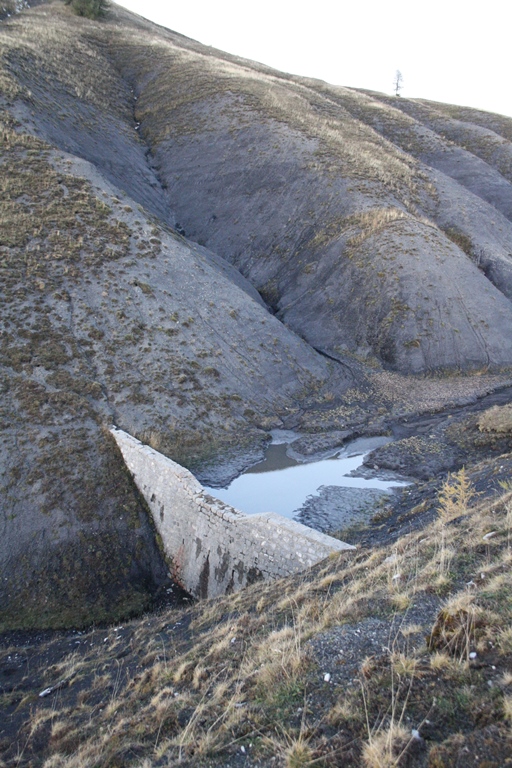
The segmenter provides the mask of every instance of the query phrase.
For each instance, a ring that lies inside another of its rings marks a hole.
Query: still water
[[[204,487],[207,493],[248,514],[274,512],[289,518],[294,518],[308,496],[315,495],[321,486],[336,486],[352,488],[389,490],[393,487],[408,484],[396,481],[382,480],[375,478],[349,477],[349,473],[361,466],[365,456],[372,450],[388,442],[389,438],[382,437],[360,439],[353,441],[326,458],[305,463],[298,461],[286,454],[291,442],[281,442],[282,436],[276,435],[273,443],[268,446],[263,461],[249,468],[226,488],[214,488]]]

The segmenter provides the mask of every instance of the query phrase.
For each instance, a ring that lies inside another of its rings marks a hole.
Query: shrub
[[[20,12],[23,8],[27,6],[26,0],[3,0],[0,4],[0,19],[7,17]]]
[[[93,19],[101,18],[105,15],[108,8],[108,4],[107,0],[65,0],[65,4],[70,6],[77,15]]]
[[[504,434],[510,434],[512,431],[512,406],[509,404],[502,406],[495,406],[483,412],[478,419],[478,427],[481,432]]]

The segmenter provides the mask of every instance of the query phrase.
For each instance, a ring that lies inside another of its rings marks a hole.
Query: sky
[[[227,0],[117,0],[118,4],[175,31],[222,50],[258,61],[286,72],[321,79],[333,84],[392,93],[395,73],[398,69],[403,75],[402,97],[421,98],[474,107],[512,116],[512,65],[511,48],[512,4],[506,0],[488,0],[470,5],[469,0],[430,0],[426,2],[398,0],[386,3],[375,0],[317,0],[301,4],[287,0],[260,0],[256,3]]]

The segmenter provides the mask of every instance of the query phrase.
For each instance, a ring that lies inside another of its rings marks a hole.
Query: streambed
[[[297,433],[275,430],[272,434],[272,442],[267,447],[264,459],[246,470],[224,488],[204,487],[209,494],[248,514],[271,512],[302,522],[310,527],[326,532],[338,530],[367,520],[374,513],[376,505],[396,487],[406,485],[407,481],[397,476],[380,476],[375,473],[363,476],[356,474],[369,452],[390,442],[390,437],[360,438],[320,456],[306,458],[294,452],[293,443],[301,437]]]

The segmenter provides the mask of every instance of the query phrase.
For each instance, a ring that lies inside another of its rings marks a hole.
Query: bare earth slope
[[[99,169],[22,132],[11,115],[23,116],[26,106],[13,91],[18,81],[11,79],[11,101],[3,115],[2,148],[2,297],[1,510],[2,618],[4,625],[71,625],[142,610],[167,575],[146,512],[104,428],[114,422],[186,464],[239,440],[258,439],[257,426],[277,426],[297,405],[329,388],[347,388],[344,376],[268,313],[256,291],[228,264],[161,226],[151,214],[158,213],[159,200],[144,179],[135,185],[134,196],[147,205],[147,212],[107,181],[106,176],[126,186],[125,170],[142,155],[135,130],[123,145],[101,147],[114,159],[107,171],[95,156]],[[2,26],[2,42],[8,41],[6,59],[13,62],[9,44],[30,61],[23,69],[25,77],[41,64],[22,51],[26,28],[46,41],[45,31],[66,50],[66,23],[78,30],[81,22],[59,6],[29,12]],[[62,90],[58,80],[47,94],[36,76],[39,93],[20,89],[35,115]],[[74,130],[70,147],[88,154],[90,133]],[[63,143],[56,127],[38,121],[38,130],[57,144]],[[62,28],[55,26],[55,13],[65,18]],[[91,81],[105,70],[102,58]]]
[[[388,100],[283,74],[217,52],[169,33],[156,39],[153,28],[127,26],[112,42],[113,56],[133,86],[135,116],[185,233],[233,262],[255,284],[283,321],[316,347],[341,360],[345,352],[374,357],[399,371],[410,372],[450,368],[467,370],[489,365],[509,365],[512,351],[508,330],[510,326],[512,184],[502,171],[511,148],[509,140],[499,136],[501,154],[471,152],[473,144],[449,117],[453,136],[448,140],[417,119],[404,114],[403,100]],[[471,126],[476,135],[486,131],[478,126]],[[151,57],[145,54],[151,41]]]
[[[512,364],[511,183],[506,172],[511,121],[468,112],[459,131],[460,119],[427,104],[400,102],[285,75],[211,49],[114,7],[100,23],[78,18],[57,0],[0,22],[1,197],[0,272],[1,308],[0,505],[1,626],[70,626],[141,611],[169,581],[146,510],[104,428],[113,422],[189,467],[234,455],[231,472],[242,466],[239,454],[263,443],[268,428],[298,424],[313,431],[358,425],[396,405],[410,408],[407,373],[490,371],[499,374]],[[493,132],[496,151],[476,151],[480,131]],[[437,407],[453,396],[454,387],[438,384]],[[444,138],[438,121],[448,124],[454,136]],[[469,377],[461,386],[473,393],[477,387]]]

